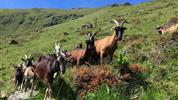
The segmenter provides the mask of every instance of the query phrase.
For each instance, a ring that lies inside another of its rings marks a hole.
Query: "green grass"
[[[88,93],[84,98],[84,100],[124,100],[123,97],[119,95],[116,91],[117,90],[115,90],[104,84],[103,85],[99,87],[97,91],[94,93]]]
[[[94,12],[98,10],[99,9],[85,9],[67,10],[47,9],[37,9],[33,8],[35,9],[26,9],[20,10],[6,9],[0,10],[0,19],[1,17],[0,26],[0,34],[11,34],[9,35],[20,34],[20,36],[23,32],[23,34],[32,32],[33,31],[37,31],[47,26],[50,26],[63,23],[68,21],[73,20],[78,18],[89,14]]]
[[[139,63],[147,67],[151,68],[151,73],[146,79],[150,82],[156,87],[162,91],[167,94],[165,98],[176,98],[178,89],[177,83],[178,81],[177,74],[178,58],[172,56],[176,54],[178,47],[174,44],[170,45],[170,47],[162,51],[160,55],[161,59],[165,58],[164,62],[159,64],[157,60],[160,60],[155,57],[155,52],[153,51],[160,47],[156,43],[161,43],[160,38],[166,38],[164,42],[168,41],[171,36],[169,33],[161,37],[159,35],[155,30],[155,27],[164,24],[172,18],[178,16],[176,12],[178,12],[178,2],[175,0],[157,0],[159,1],[150,2],[132,6],[108,7],[97,9],[89,9],[67,10],[47,9],[15,10],[0,10],[0,16],[6,16],[5,18],[19,13],[26,12],[27,14],[26,18],[28,19],[31,16],[35,16],[40,19],[39,22],[31,21],[34,26],[25,24],[19,26],[18,22],[24,17],[21,15],[15,16],[13,23],[6,25],[0,26],[5,27],[5,30],[0,30],[0,86],[0,90],[4,90],[9,93],[13,90],[13,80],[14,70],[15,70],[12,66],[13,64],[17,64],[21,62],[20,58],[27,54],[45,54],[53,52],[53,47],[54,43],[63,39],[67,39],[67,42],[60,43],[63,45],[62,49],[66,49],[69,51],[74,48],[76,44],[82,42],[84,45],[85,36],[80,34],[84,31],[76,31],[82,25],[89,22],[94,24],[94,19],[98,18],[96,26],[97,27],[90,31],[95,32],[100,29],[100,31],[96,38],[99,39],[112,34],[112,31],[109,29],[114,25],[109,22],[113,19],[117,19],[117,16],[124,15],[124,18],[128,20],[129,24],[124,24],[127,29],[124,34],[123,39],[118,45],[119,46],[116,52],[117,54],[122,49],[127,50],[128,61],[131,63]],[[83,17],[78,17],[75,19],[67,19],[62,22],[52,26],[46,27],[41,27],[47,20],[43,17],[51,13],[55,16],[60,15],[67,15],[71,14],[84,15]],[[66,73],[62,76],[69,87],[75,92],[75,88],[73,68],[68,68]],[[41,99],[44,94],[44,88],[45,87],[41,86],[39,95],[35,98]],[[9,45],[8,42],[12,39],[16,39],[19,43],[18,45]],[[107,63],[113,66],[117,66],[117,57],[111,63]],[[152,95],[154,90],[144,91],[145,95],[150,94]],[[159,92],[152,96],[158,96],[162,98],[162,93]],[[61,85],[55,82],[54,86],[58,89]],[[67,32],[70,34],[65,36],[61,33]],[[104,92],[106,90],[99,90],[100,92]],[[41,28],[37,32],[36,28]],[[174,5],[169,6],[172,2]],[[145,60],[141,59],[145,57]],[[94,92],[92,95],[96,95]],[[57,97],[56,93],[54,96]]]

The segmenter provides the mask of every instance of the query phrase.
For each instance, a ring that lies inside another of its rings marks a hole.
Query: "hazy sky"
[[[114,3],[121,3],[130,2],[132,4],[137,4],[143,2],[150,1],[148,0],[0,0],[0,8],[60,8],[64,9],[75,8],[90,8],[106,6],[106,5]]]

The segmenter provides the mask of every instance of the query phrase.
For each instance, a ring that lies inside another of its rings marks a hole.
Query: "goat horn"
[[[118,21],[114,20],[111,20],[117,25],[115,26],[119,26],[119,25]]]
[[[27,54],[26,56],[25,54],[25,58],[28,58]]]
[[[31,57],[35,54],[31,54],[30,56],[29,54],[29,58],[33,58]]]
[[[125,20],[124,20],[121,25],[122,28],[124,24],[125,23],[129,23]]]
[[[57,43],[55,43],[55,46],[57,46]]]
[[[97,32],[93,34],[92,37],[94,37],[97,33]]]

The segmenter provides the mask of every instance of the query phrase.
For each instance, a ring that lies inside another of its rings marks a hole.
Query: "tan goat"
[[[118,22],[119,21],[114,20],[112,21],[117,25],[113,27],[112,30],[114,31],[112,35],[110,36],[108,36],[102,39],[95,41],[95,44],[97,55],[99,55],[100,59],[100,63],[102,67],[103,60],[103,56],[104,57],[109,55],[110,57],[110,61],[112,61],[113,55],[115,51],[117,48],[117,42],[122,40],[122,36],[124,32],[124,30],[127,28],[123,27],[124,23],[127,23],[127,21],[123,21],[120,26]]]
[[[68,53],[69,56],[70,54],[69,58],[70,60],[74,65],[75,63],[77,67],[79,64],[83,64],[84,63],[88,65],[89,65],[89,62],[88,62],[90,58],[91,58],[96,55],[96,50],[94,44],[95,39],[94,38],[97,33],[91,34],[90,32],[88,35],[88,39],[86,41],[86,46],[87,44],[86,48],[81,48],[75,49]]]
[[[33,82],[35,77],[34,71],[35,67],[32,63],[33,57],[30,55],[28,58],[25,54],[25,58],[27,59],[23,59],[22,57],[23,62],[24,60],[23,67],[23,72],[24,70],[23,78],[22,89],[24,86],[25,90],[26,91],[29,84],[31,85],[31,91],[30,95],[33,95],[31,94],[33,89],[32,90],[33,86]]]
[[[157,26],[157,30],[161,35],[167,33],[173,33],[178,32],[178,18],[172,18],[171,20],[162,26],[158,27]]]

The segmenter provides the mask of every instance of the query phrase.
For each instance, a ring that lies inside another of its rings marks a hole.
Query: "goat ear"
[[[156,28],[157,30],[161,29],[161,26],[157,26]]]
[[[56,42],[54,46],[55,46],[56,48],[57,44]]]
[[[85,41],[86,43],[87,45],[89,41]]]
[[[31,60],[33,60],[33,57],[31,57]]]
[[[67,53],[67,50],[66,49],[62,52]]]
[[[17,65],[13,65],[14,68],[18,68],[18,66]]]
[[[112,31],[115,30],[115,27],[112,27],[111,29]]]
[[[26,60],[28,57],[26,54],[25,56]]]
[[[25,61],[25,59],[23,58],[20,59],[23,61]]]

